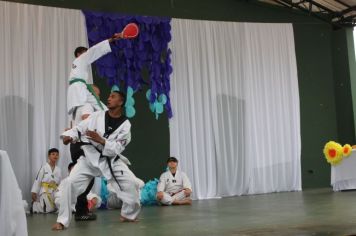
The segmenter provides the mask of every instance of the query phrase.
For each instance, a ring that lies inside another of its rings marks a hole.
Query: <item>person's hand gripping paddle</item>
[[[115,40],[122,38],[123,39],[133,39],[137,37],[139,33],[139,29],[136,23],[130,23],[126,25],[121,33],[117,33],[113,35],[112,39]]]

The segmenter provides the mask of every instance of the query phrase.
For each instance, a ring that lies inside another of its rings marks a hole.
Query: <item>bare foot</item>
[[[124,217],[122,216],[120,216],[120,221],[123,222],[139,222],[139,220],[137,219],[132,220]]]
[[[187,199],[183,200],[177,201],[179,200],[177,200],[172,203],[172,205],[191,205],[192,204],[192,200],[190,199]]]
[[[52,226],[52,230],[55,231],[59,231],[64,230],[64,228],[63,224],[56,222],[58,223],[56,223]]]

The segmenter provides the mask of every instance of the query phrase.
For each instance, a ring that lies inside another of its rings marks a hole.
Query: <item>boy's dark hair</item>
[[[48,150],[48,156],[52,153],[57,152],[55,153],[59,153],[59,150],[56,148],[52,148]]]
[[[124,92],[120,91],[112,91],[119,94],[120,95],[123,102],[122,105],[122,107],[124,107],[126,102],[126,94]]]
[[[88,48],[81,46],[79,47],[77,47],[74,52],[74,56],[77,57],[77,54],[80,54],[88,50]]]
[[[167,160],[167,163],[171,162],[175,162],[178,163],[178,162],[177,158],[173,157],[169,157]]]

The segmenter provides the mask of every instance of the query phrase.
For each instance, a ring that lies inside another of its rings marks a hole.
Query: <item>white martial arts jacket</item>
[[[185,173],[178,170],[176,172],[174,177],[170,171],[171,170],[169,170],[161,174],[159,182],[157,186],[157,192],[166,192],[170,194],[174,194],[182,190],[183,189],[187,188],[191,190],[191,184],[186,174]]]
[[[121,154],[124,150],[126,146],[131,140],[131,135],[130,131],[131,125],[128,119],[122,123],[119,127],[106,138],[106,142],[104,146],[89,139],[85,136],[87,130],[96,131],[99,135],[103,136],[105,132],[105,111],[99,111],[93,113],[86,119],[81,122],[76,126],[69,130],[64,132],[61,137],[66,136],[72,137],[73,141],[79,141],[78,132],[82,133],[81,137],[81,141],[85,143],[90,143],[93,145],[83,145],[82,148],[84,152],[86,157],[93,167],[96,167],[100,169],[104,177],[108,179],[108,180],[112,178],[108,165],[106,158],[100,158],[101,156],[97,149],[102,150],[102,156],[110,157],[112,161],[117,156],[121,157],[116,161],[121,162],[126,166],[131,164],[127,158]]]
[[[69,77],[69,81],[76,79],[83,79],[87,83],[88,78],[89,74],[89,67],[93,62],[111,51],[110,44],[108,40],[104,40],[90,48],[84,53],[75,59],[72,64],[72,68]],[[67,108],[68,114],[71,114],[76,106],[81,106],[88,102],[95,105],[96,101],[94,97],[88,90],[85,84],[81,82],[77,82],[69,85],[67,96]]]
[[[92,104],[87,103],[82,106],[78,107],[75,112],[75,117],[71,116],[72,122],[71,127],[73,127],[80,123],[82,120],[82,116],[86,114],[89,115],[95,112],[96,111],[94,107],[94,106],[90,105]],[[102,105],[104,109],[104,111],[106,111],[108,110],[106,106],[106,105],[101,102]]]
[[[33,184],[31,191],[33,193],[39,194],[40,195],[45,192],[51,193],[57,188],[53,188],[53,183],[57,186],[58,186],[62,178],[60,168],[56,165],[53,171],[49,163],[45,163],[40,169]]]

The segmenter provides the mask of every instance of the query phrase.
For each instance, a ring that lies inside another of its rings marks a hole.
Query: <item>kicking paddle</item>
[[[137,37],[139,33],[139,29],[137,25],[138,24],[132,23],[130,23],[126,25],[121,33],[123,38],[126,39],[132,39]]]
[[[133,39],[137,37],[139,33],[139,29],[136,23],[130,23],[126,25],[121,33],[115,33],[109,40],[116,40],[121,38],[124,39]],[[113,41],[109,41],[111,42]]]

